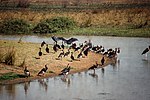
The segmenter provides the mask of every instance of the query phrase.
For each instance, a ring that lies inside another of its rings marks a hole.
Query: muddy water
[[[86,40],[91,39],[94,45],[103,45],[107,48],[111,48],[120,47],[121,49],[121,53],[119,56],[120,62],[119,60],[116,64],[112,64],[107,66],[103,72],[100,68],[96,70],[96,75],[95,73],[94,75],[92,70],[90,71],[78,73],[71,75],[70,74],[66,80],[63,76],[39,80],[36,80],[29,82],[19,84],[0,86],[0,100],[150,100],[150,51],[148,55],[148,60],[143,60],[144,56],[141,56],[141,51],[142,53],[143,49],[150,45],[150,39],[148,38],[138,38],[116,37],[112,37],[90,36],[73,36],[77,38],[78,38],[80,42],[84,42]],[[22,41],[37,42],[35,43],[40,42],[39,43],[44,40],[49,43],[53,43],[54,42],[50,39],[52,38],[43,37],[31,36],[30,36],[23,37]],[[19,40],[20,37],[4,36],[0,36],[0,39],[2,39]]]

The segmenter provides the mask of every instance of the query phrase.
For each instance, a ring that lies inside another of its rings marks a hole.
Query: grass
[[[126,37],[150,37],[150,28],[146,28],[132,29],[121,28],[113,27],[88,27],[86,28],[76,28],[73,30],[67,31],[69,32],[64,31],[56,33],[56,34],[63,35],[87,35],[102,36],[111,36]]]
[[[7,73],[6,73],[1,76],[0,77],[0,81],[5,80],[10,80],[18,78],[22,78],[20,77],[22,76],[15,73],[11,72]]]

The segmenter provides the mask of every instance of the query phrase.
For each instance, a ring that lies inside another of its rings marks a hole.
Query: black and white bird
[[[68,75],[71,68],[68,63],[67,67],[65,67],[62,71],[61,69],[61,74],[59,75],[66,75],[64,76]]]
[[[45,65],[45,67],[41,69],[41,70],[38,74],[38,76],[41,76],[45,74],[48,69],[47,65]]]
[[[45,49],[48,54],[49,52],[48,43],[47,45],[46,43],[46,49]]]
[[[25,65],[24,73],[25,77],[30,77],[30,73],[26,66]]]
[[[41,47],[45,46],[43,45],[47,43],[44,41],[41,43]]]
[[[150,52],[150,45],[148,48],[144,49],[144,52],[143,50],[142,55],[145,55],[146,60],[147,58],[147,54],[149,50]]]
[[[104,55],[101,60],[101,65],[104,65],[105,61]]]

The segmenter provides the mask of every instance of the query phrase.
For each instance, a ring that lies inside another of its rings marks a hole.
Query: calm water
[[[141,56],[141,52],[147,47],[150,45],[150,38],[138,38],[112,37],[90,36],[84,37],[86,36],[73,36],[77,38],[78,38],[80,42],[84,42],[86,40],[91,39],[94,45],[103,45],[107,48],[111,48],[120,47],[121,49],[121,53],[119,56],[120,62],[119,62],[114,65],[115,64],[106,66],[104,72],[100,71],[102,70],[97,68],[95,77],[92,76],[93,72],[94,71],[90,71],[78,73],[71,75],[70,74],[66,80],[62,77],[57,77],[39,80],[35,80],[31,82],[24,83],[11,85],[1,86],[0,87],[0,99],[3,100],[150,100],[150,52],[148,55],[148,61],[144,60],[143,61],[143,56]],[[26,36],[21,40],[26,41],[39,43],[44,40],[48,43],[52,43],[54,42],[50,38],[44,37],[30,36]],[[19,40],[20,37],[4,36],[0,36],[0,39]]]

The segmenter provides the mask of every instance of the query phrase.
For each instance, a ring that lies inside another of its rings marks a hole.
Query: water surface
[[[93,72],[92,70],[90,71],[78,73],[71,75],[70,74],[66,80],[65,78],[61,76],[39,80],[36,80],[29,82],[19,84],[0,86],[0,96],[1,100],[150,100],[150,52],[148,55],[148,60],[143,60],[143,56],[141,56],[141,52],[147,47],[150,45],[150,39],[148,38],[139,38],[117,37],[112,37],[92,36],[73,36],[79,39],[79,43],[83,42],[87,40],[91,39],[93,45],[102,45],[106,47],[107,48],[111,48],[120,47],[121,49],[121,53],[119,56],[120,61],[115,64],[108,65],[105,69],[104,72],[100,69],[96,69],[96,74],[97,75],[93,76]],[[52,44],[53,42],[51,38],[44,37],[30,36],[26,36],[21,39],[24,41],[39,43],[44,40],[48,43]],[[0,39],[19,40],[20,37],[14,36],[16,37],[8,36],[2,36],[1,34]]]

